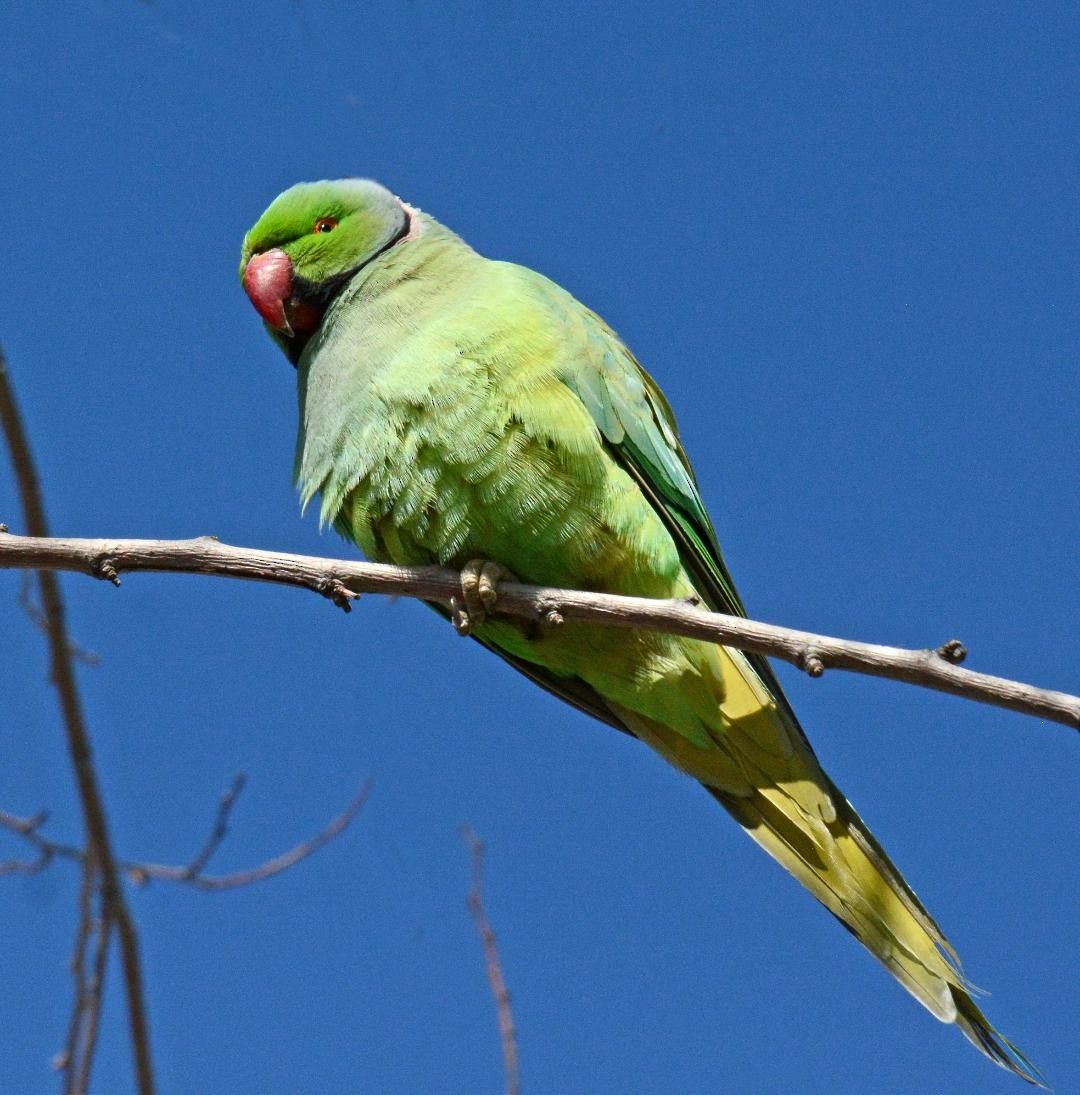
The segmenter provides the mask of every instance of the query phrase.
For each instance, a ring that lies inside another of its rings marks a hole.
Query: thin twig
[[[96,934],[95,953],[90,977],[86,985],[84,1009],[85,1014],[78,1071],[71,1095],[88,1095],[90,1084],[90,1078],[99,1035],[104,984],[113,920],[103,914],[97,921],[95,926]]]
[[[26,571],[23,576],[18,597],[20,605],[28,617],[41,632],[47,636],[48,632],[48,623],[43,613],[33,600],[32,593],[34,582],[34,572]],[[97,653],[84,647],[72,640],[69,647],[72,658],[81,664],[96,668],[101,665],[101,658]]]
[[[37,832],[47,819],[47,813],[43,811],[29,818],[21,818],[0,809],[0,827],[6,828],[32,845],[37,851],[37,858],[33,860],[21,860],[13,859],[0,862],[0,877],[11,874],[36,874],[47,866],[56,852],[51,843]]]
[[[246,783],[246,775],[241,771],[235,776],[232,784],[220,797],[214,825],[203,847],[187,866],[185,872],[189,879],[199,876],[205,868],[227,834],[229,817],[234,806]]]
[[[93,928],[93,898],[96,887],[97,864],[95,859],[85,857],[78,901],[79,916],[72,956],[69,966],[73,980],[72,1010],[64,1049],[54,1058],[53,1066],[64,1073],[64,1095],[72,1095],[77,1076],[81,1071],[79,1054],[86,1015],[86,951]]]
[[[119,935],[137,1087],[140,1095],[153,1095],[155,1088],[137,935],[117,875],[105,813],[76,682],[59,583],[53,571],[38,568],[41,606],[46,620],[51,659],[51,678],[57,690],[64,720],[70,759],[75,773],[89,846],[98,861],[103,920],[114,923]],[[10,450],[27,529],[34,537],[49,537],[42,494],[29,443],[8,375],[6,360],[0,350],[0,422]]]
[[[708,611],[683,600],[659,600],[508,583],[498,585],[498,612],[555,626],[572,621],[587,621],[595,625],[655,630],[723,644],[786,660],[816,677],[831,668],[898,680],[1031,715],[1080,729],[1080,697],[963,669],[958,664],[967,653],[956,639],[934,649],[912,650],[835,638]],[[410,596],[448,605],[461,589],[459,573],[439,567],[407,567],[297,555],[231,546],[206,536],[184,541],[49,538],[0,534],[0,569],[43,568],[80,572],[118,583],[121,571],[181,572],[269,582],[311,589],[345,607],[362,592]]]
[[[505,1066],[507,1095],[520,1095],[520,1084],[516,1029],[514,1023],[509,993],[503,976],[494,932],[488,920],[483,902],[484,856],[486,847],[469,826],[462,826],[460,832],[471,853],[472,869],[472,884],[467,900],[484,950],[487,975],[496,1005]]]
[[[281,854],[251,869],[219,876],[208,876],[202,871],[227,834],[227,822],[245,778],[239,774],[231,786],[221,797],[211,835],[198,855],[187,864],[176,866],[147,862],[116,859],[114,864],[137,884],[142,885],[154,880],[183,884],[202,891],[220,891],[239,888],[277,875],[308,857],[331,841],[347,827],[366,803],[372,789],[372,780],[366,780],[358,792],[343,809],[318,833]],[[40,830],[45,814],[23,819],[0,809],[0,828],[6,828],[33,846],[38,854],[34,861],[10,861],[0,864],[0,873],[35,873],[57,858],[86,864],[88,855],[74,845],[49,839]]]
[[[133,863],[123,865],[133,879],[140,883],[152,880],[179,882],[203,891],[220,891],[239,888],[267,879],[281,873],[308,857],[331,841],[348,826],[367,801],[373,784],[369,778],[344,809],[318,833],[282,854],[250,869],[221,876],[209,876],[199,873],[191,873],[191,863],[181,868],[152,863]]]

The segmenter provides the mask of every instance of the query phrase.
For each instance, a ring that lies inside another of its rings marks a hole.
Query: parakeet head
[[[364,178],[298,184],[279,194],[244,238],[239,275],[244,289],[272,334],[295,364],[306,341],[318,327],[330,302],[362,267],[409,234],[412,219],[408,207],[379,184]]]

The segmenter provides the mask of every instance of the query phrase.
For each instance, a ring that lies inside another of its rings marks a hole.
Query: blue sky
[[[290,477],[295,424],[294,379],[235,282],[240,237],[276,193],[300,179],[369,174],[453,227],[483,253],[532,265],[566,286],[617,328],[669,394],[744,599],[758,618],[868,640],[923,646],[962,636],[976,668],[1075,691],[1078,566],[1078,255],[1077,20],[1074,7],[763,5],[461,5],[26,3],[0,15],[5,303],[0,331],[40,461],[54,531],[69,535],[179,537],[211,533],[236,544],[349,556],[352,549],[299,515]],[[349,834],[284,877],[234,894],[205,896],[158,884],[130,895],[143,939],[155,1054],[163,1093],[496,1092],[503,1084],[495,1017],[466,900],[470,867],[457,827],[468,821],[488,843],[487,900],[513,998],[527,1093],[1006,1093],[1021,1087],[919,1007],[700,791],[645,749],[551,700],[415,603],[366,598],[349,617],[300,592],[181,576],[128,576],[122,588],[66,577],[73,633],[104,660],[80,675],[118,849],[129,857],[183,862],[202,840],[218,794],[238,768],[251,778],[217,867],[248,867],[319,828],[370,775],[374,794]],[[832,673],[815,683],[781,666],[790,697],[821,757],[954,941],[992,1016],[1066,1092],[1078,1085],[1076,743],[1066,729],[909,687]],[[61,865],[34,879],[2,882],[0,1089],[55,1091],[47,1062],[63,1040],[77,875]],[[0,665],[0,806],[21,813],[49,808],[52,836],[77,838],[80,826],[41,637],[17,607],[18,576],[0,574],[4,656]],[[116,968],[110,981],[97,1091],[131,1088]],[[0,518],[20,528],[10,471],[0,463]]]

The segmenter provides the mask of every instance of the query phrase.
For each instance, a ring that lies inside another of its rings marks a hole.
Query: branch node
[[[0,523],[0,534],[9,533],[9,526],[5,523]]]
[[[540,623],[545,626],[552,628],[556,628],[561,626],[565,623],[565,619],[561,611],[561,606],[556,602],[546,600],[542,600],[537,605],[537,610],[539,614]]]
[[[361,595],[351,590],[339,579],[331,575],[320,579],[315,586],[315,591],[330,600],[338,607],[347,613],[351,611],[351,601],[359,598]]]
[[[114,561],[109,555],[103,553],[96,556],[91,560],[90,569],[92,576],[100,580],[107,580],[117,587],[121,586],[121,580]]]
[[[967,650],[963,643],[958,639],[951,639],[938,648],[935,652],[939,657],[951,664],[957,665],[963,662],[967,655]]]
[[[825,671],[825,664],[821,652],[813,647],[808,647],[802,651],[799,657],[799,665],[807,674],[813,678],[821,677]]]
[[[700,607],[702,603],[702,598],[695,594],[691,594],[683,599],[685,604],[691,607]]]

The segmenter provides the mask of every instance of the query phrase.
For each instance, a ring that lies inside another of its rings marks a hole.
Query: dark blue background
[[[369,174],[449,224],[482,252],[540,268],[605,316],[660,381],[674,406],[745,601],[760,619],[916,647],[962,636],[975,668],[1075,690],[1078,599],[1078,23],[1075,5],[885,5],[556,5],[24,3],[0,18],[2,337],[40,461],[56,533],[174,538],[210,532],[234,543],[326,554],[353,553],[298,514],[291,480],[295,381],[235,282],[240,237],[277,192],[301,179]],[[218,792],[241,767],[251,778],[217,868],[247,867],[318,829],[369,773],[376,790],[353,830],[287,876],[235,894],[205,896],[159,884],[132,894],[145,952],[154,1048],[164,1093],[485,1092],[503,1085],[496,1019],[466,901],[470,866],[456,827],[467,820],[489,842],[488,899],[515,1008],[527,1092],[1016,1093],[1021,1086],[930,1017],[693,785],[643,748],[557,704],[414,603],[365,598],[350,618],[302,592],[189,577],[129,576],[122,587],[65,578],[75,636],[105,660],[80,674],[119,850],[131,857],[183,862],[202,841]],[[833,673],[818,683],[780,668],[820,755],[957,945],[974,981],[995,991],[986,1008],[1066,1092],[1078,1087],[1076,738],[1067,729],[913,688]],[[0,1088],[12,1092],[54,1091],[47,1062],[64,1037],[77,871],[60,864],[38,878],[0,885]],[[49,807],[51,835],[78,839],[79,822],[41,637],[17,607],[18,575],[0,575],[0,805],[23,814]],[[97,1091],[131,1089],[120,980],[112,969]],[[7,467],[0,474],[0,518],[21,527]]]

